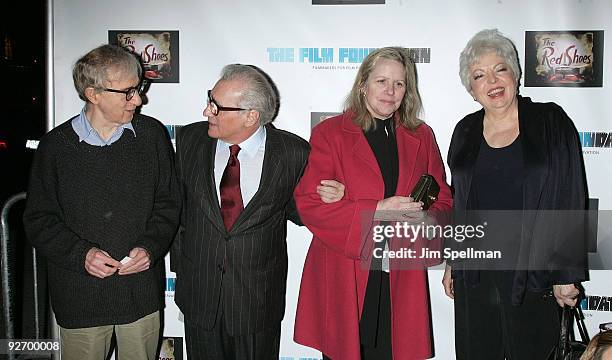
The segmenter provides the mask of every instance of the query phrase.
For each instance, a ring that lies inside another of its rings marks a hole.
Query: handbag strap
[[[571,331],[572,309],[568,306],[564,306],[562,310],[560,333],[559,342],[557,348],[557,355],[555,359],[564,359],[566,354],[569,352],[570,337]]]
[[[573,309],[573,313],[576,320],[576,324],[580,334],[581,340],[585,345],[589,343],[590,342],[590,338],[587,331],[586,326],[584,322],[584,315],[581,308],[578,303],[578,306],[571,308]]]

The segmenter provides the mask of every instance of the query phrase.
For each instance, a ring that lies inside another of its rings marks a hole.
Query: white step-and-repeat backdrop
[[[591,198],[596,199],[599,210],[612,209],[612,193],[608,187],[612,172],[612,91],[605,88],[612,62],[605,50],[604,34],[612,27],[612,2],[601,0],[450,0],[428,1],[388,0],[257,0],[104,1],[52,0],[53,19],[54,113],[56,126],[78,113],[83,105],[73,89],[70,68],[75,60],[89,50],[112,39],[141,51],[148,66],[148,76],[160,78],[147,93],[148,102],[141,112],[155,117],[167,125],[171,132],[178,126],[203,120],[202,112],[206,102],[206,91],[214,85],[223,66],[229,63],[257,64],[275,80],[281,95],[281,107],[275,125],[308,139],[312,125],[330,113],[339,112],[362,59],[373,48],[395,45],[413,49],[424,106],[422,117],[434,130],[444,159],[455,123],[465,115],[479,108],[462,86],[458,76],[458,55],[473,34],[484,28],[497,28],[515,41],[523,70],[521,93],[538,101],[554,101],[561,105],[574,121],[581,136]],[[288,360],[320,358],[320,352],[293,343],[293,323],[302,267],[311,236],[308,230],[290,225],[288,238],[290,266],[288,280],[286,315],[282,327],[281,358]],[[452,301],[444,296],[441,284],[442,270],[430,270],[429,275],[436,355],[435,359],[454,359]],[[591,334],[597,333],[599,324],[612,321],[612,282],[608,271],[591,271],[591,281],[586,284],[588,298],[582,304]],[[173,301],[175,275],[168,271],[164,335],[175,338],[174,344],[165,344],[165,359],[181,358],[183,325],[180,313]],[[610,234],[599,230],[599,243],[610,242]]]

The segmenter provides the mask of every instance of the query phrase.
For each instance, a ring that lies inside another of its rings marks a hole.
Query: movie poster
[[[385,0],[312,0],[312,5],[353,5],[374,4],[385,4]]]
[[[526,31],[525,36],[525,86],[532,87],[603,87],[603,43],[604,31],[590,31]]]
[[[108,30],[109,43],[123,46],[136,54],[141,58],[144,69],[144,78],[154,82],[169,83],[179,83],[179,31],[153,31],[145,30],[141,31],[131,30]]]
[[[183,360],[183,343],[182,345],[183,337],[163,337],[162,341],[159,358],[159,360]]]

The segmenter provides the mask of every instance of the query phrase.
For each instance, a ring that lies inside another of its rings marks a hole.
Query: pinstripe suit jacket
[[[177,274],[175,300],[185,316],[185,321],[211,330],[221,305],[228,331],[232,335],[247,334],[278,326],[284,315],[287,271],[287,254],[286,245],[287,219],[300,224],[293,198],[293,191],[305,167],[309,150],[308,143],[296,135],[277,129],[271,125],[266,125],[267,134],[263,166],[259,189],[238,218],[229,232],[225,229],[221,215],[214,177],[214,164],[216,140],[207,136],[208,122],[199,122],[184,127],[177,133],[177,170],[183,198],[183,210],[181,228],[171,251],[171,267]]]

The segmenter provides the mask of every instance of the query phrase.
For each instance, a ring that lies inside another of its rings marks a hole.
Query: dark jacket
[[[531,99],[518,96],[519,128],[524,163],[523,204],[524,210],[585,210],[587,196],[586,181],[579,137],[573,123],[561,107],[553,103],[533,103]],[[519,243],[519,263],[513,277],[511,295],[513,304],[520,304],[526,290],[540,291],[548,289],[557,284],[569,284],[586,280],[587,276],[585,265],[586,249],[580,242],[585,240],[582,232],[579,236],[563,233],[562,227],[551,227],[549,221],[541,221],[540,217],[532,216],[524,216],[522,234]],[[484,108],[465,117],[456,125],[449,148],[448,159],[454,191],[454,210],[470,210],[468,202],[473,172],[482,141]],[[467,283],[478,283],[478,272],[462,270],[461,263],[453,264],[453,278],[464,278]],[[557,264],[559,258],[572,258],[572,268],[563,270],[561,266]],[[540,269],[530,270],[530,264],[552,263],[550,270]],[[542,244],[538,239],[547,239],[549,252],[537,251]]]
[[[184,202],[181,229],[171,251],[171,265],[177,276],[175,299],[185,317],[185,321],[209,329],[213,327],[221,305],[228,332],[233,335],[253,333],[279,326],[284,314],[287,271],[287,219],[300,224],[293,198],[293,191],[301,176],[308,157],[309,146],[306,141],[295,135],[268,125],[262,173],[258,190],[228,232],[224,225],[217,196],[214,174],[214,163],[217,140],[208,136],[208,122],[198,122],[182,128],[177,137],[177,169]]]

